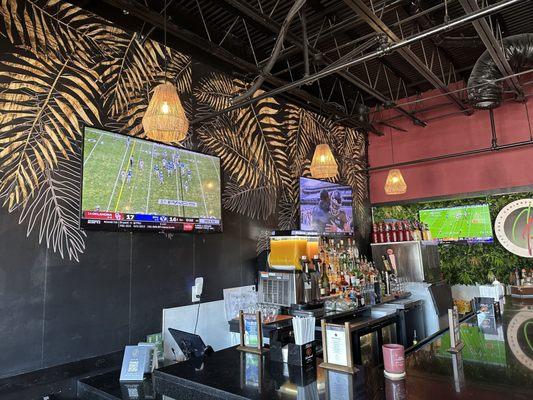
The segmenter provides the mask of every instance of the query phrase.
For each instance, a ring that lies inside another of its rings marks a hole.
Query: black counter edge
[[[191,389],[213,398],[228,400],[247,400],[247,398],[229,393],[225,391],[201,384],[182,378],[173,375],[156,369],[153,374],[154,380],[154,385],[158,390],[161,389],[159,381],[161,381],[182,387],[186,389]],[[161,393],[171,397],[173,397],[172,393]]]

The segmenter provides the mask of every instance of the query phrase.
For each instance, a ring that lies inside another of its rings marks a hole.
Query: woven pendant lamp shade
[[[323,179],[326,178],[331,178],[337,176],[338,172],[338,166],[336,161],[334,157],[328,144],[318,144],[315,150],[310,168],[311,174],[313,178]]]
[[[406,193],[407,189],[406,183],[400,170],[398,169],[390,169],[385,184],[384,188],[386,195],[397,195]]]
[[[185,139],[188,131],[189,125],[186,115],[181,103],[175,86],[170,83],[163,83],[156,87],[142,121],[144,130],[148,138],[163,142],[179,142]]]

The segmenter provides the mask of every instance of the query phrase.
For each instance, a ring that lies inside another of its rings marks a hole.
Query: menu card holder
[[[237,348],[237,350],[261,355],[267,352],[269,350],[263,346],[263,340],[262,323],[261,312],[257,311],[254,316],[254,314],[248,314],[249,321],[255,319],[255,323],[249,322],[247,327],[245,319],[245,315],[242,309],[239,312],[239,322],[240,344]],[[256,332],[253,333],[257,335],[257,345],[255,346],[245,345],[245,336],[247,329],[249,329],[251,325],[256,325]]]
[[[461,351],[464,346],[464,344],[461,339],[459,318],[457,306],[455,306],[451,309],[448,309],[449,326],[450,338],[450,349],[448,349],[448,352],[453,353],[457,353]]]
[[[321,368],[353,374],[358,371],[353,362],[352,346],[351,339],[350,323],[347,322],[342,325],[326,323],[323,319],[321,325],[322,329],[323,357],[324,362],[320,364]]]

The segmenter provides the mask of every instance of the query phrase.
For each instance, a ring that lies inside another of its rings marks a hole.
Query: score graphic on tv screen
[[[221,232],[221,198],[220,163],[219,158],[198,153],[150,141],[92,128],[85,128],[83,155],[81,218],[80,226],[84,229],[201,232]]]

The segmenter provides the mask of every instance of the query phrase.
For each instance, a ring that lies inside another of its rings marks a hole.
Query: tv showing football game
[[[420,221],[428,226],[433,238],[441,242],[477,243],[493,243],[493,232],[489,208],[487,204],[465,206],[422,210],[419,211]]]
[[[222,232],[220,162],[219,158],[147,140],[88,127],[84,130],[81,212],[80,227],[84,229],[197,232]]]
[[[300,229],[303,231],[314,231],[320,233],[353,233],[353,204],[352,191],[351,187],[337,184],[325,181],[302,177],[300,179]]]

